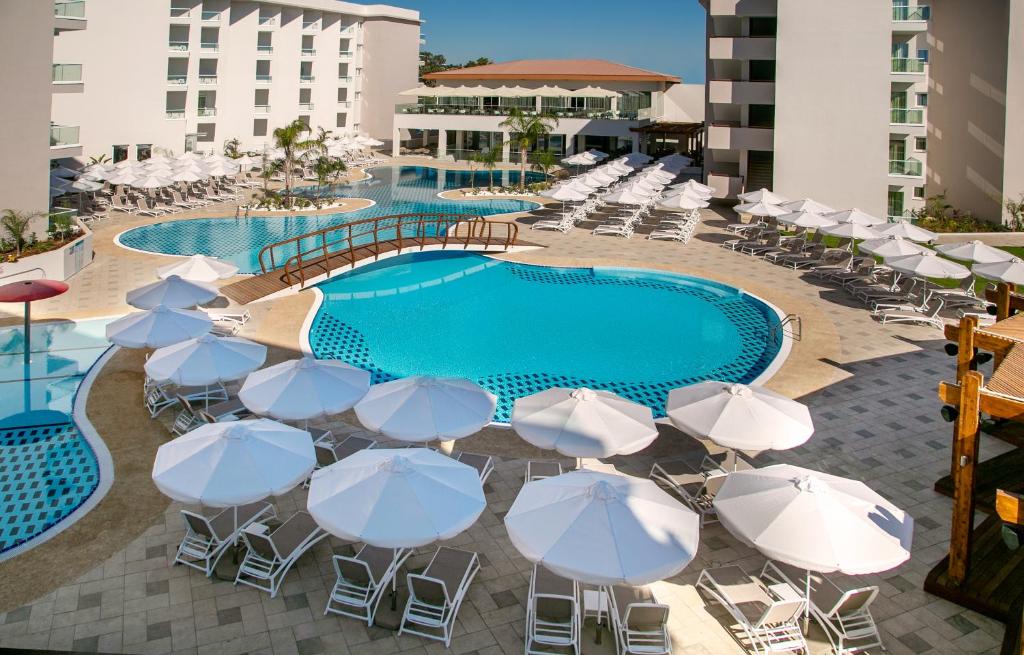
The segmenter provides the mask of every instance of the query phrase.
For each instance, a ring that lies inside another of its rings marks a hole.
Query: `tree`
[[[551,169],[555,167],[558,163],[558,155],[552,150],[548,149],[541,152],[536,155],[533,167],[538,170],[544,175],[545,181],[548,179]]]
[[[420,53],[419,79],[420,83],[430,86],[435,86],[436,82],[425,80],[424,76],[431,73],[443,71],[453,67],[448,64],[444,55],[432,53],[428,51],[424,51]]]
[[[476,189],[475,178],[476,166],[481,163],[482,152],[472,152],[466,160],[469,166],[471,190],[475,194]]]
[[[492,60],[486,57],[479,57],[479,58],[472,60],[466,62],[462,67],[465,68],[488,65],[494,63]]]
[[[226,141],[224,144],[224,155],[232,159],[237,159],[242,156],[239,150],[241,144],[239,139],[235,138]]]
[[[488,191],[492,191],[494,184],[494,171],[501,156],[501,145],[482,151],[479,155],[479,161],[488,172]]]
[[[1023,193],[1017,201],[1007,197],[1005,208],[1010,217],[1009,228],[1014,231],[1019,231],[1024,229],[1024,195]]]
[[[106,154],[102,154],[98,156],[93,156],[89,158],[89,165],[100,164],[104,164],[111,160]]]
[[[501,122],[500,126],[508,129],[512,134],[512,139],[517,145],[520,155],[520,173],[519,186],[521,191],[525,190],[526,168],[529,150],[535,145],[542,136],[546,136],[558,123],[558,119],[549,114],[535,115],[528,115],[518,108],[512,107],[508,118]]]
[[[328,185],[335,184],[340,177],[347,169],[346,165],[341,159],[324,155],[320,155],[313,161],[313,169],[317,177],[318,186],[317,191],[318,198],[322,198],[326,188]]]
[[[42,213],[23,212],[11,209],[6,209],[0,217],[0,224],[11,239],[14,245],[16,258],[21,256],[21,248],[25,241],[25,235],[33,219],[43,215]]]
[[[277,128],[272,132],[276,148],[282,151],[285,181],[285,193],[287,205],[290,209],[293,201],[292,191],[294,168],[305,159],[309,151],[317,147],[316,140],[304,138],[310,131],[309,127],[304,121],[297,119],[285,127]]]

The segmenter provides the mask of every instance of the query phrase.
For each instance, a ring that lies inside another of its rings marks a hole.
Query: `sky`
[[[448,61],[458,63],[483,56],[498,61],[544,58],[599,58],[679,76],[686,82],[704,82],[704,40],[705,12],[697,0],[644,0],[640,3],[615,0],[382,0],[386,3],[418,10],[425,21],[421,29],[427,43],[421,49],[444,55]]]

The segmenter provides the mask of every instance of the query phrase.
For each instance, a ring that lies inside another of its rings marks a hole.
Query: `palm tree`
[[[321,198],[325,188],[330,184],[336,183],[341,174],[347,170],[345,163],[340,159],[324,155],[321,155],[314,160],[313,169],[317,177],[318,184],[317,193],[318,198]]]
[[[317,147],[315,139],[302,138],[310,132],[309,126],[303,121],[296,119],[285,127],[277,128],[272,132],[276,148],[282,151],[283,155],[285,182],[285,194],[288,207],[292,207],[293,197],[291,193],[292,189],[294,169],[295,165],[303,160],[309,151]]]
[[[547,136],[558,123],[558,119],[549,114],[535,115],[528,115],[518,108],[512,107],[510,111],[508,118],[499,125],[508,129],[519,150],[520,156],[520,176],[519,185],[521,191],[525,189],[526,167],[529,149],[543,136]]]
[[[498,162],[500,161],[502,149],[499,145],[483,151],[479,155],[479,161],[488,172],[488,191],[492,191],[494,184],[494,172]]]
[[[0,217],[0,225],[10,237],[13,243],[15,250],[15,257],[20,259],[21,248],[25,241],[25,235],[33,219],[42,215],[41,213],[34,213],[19,211],[11,209],[6,209]]]
[[[467,158],[467,163],[469,167],[471,190],[474,194],[476,189],[475,178],[476,166],[481,163],[482,152],[472,152]]]
[[[548,149],[537,154],[532,167],[538,170],[544,175],[545,181],[549,178],[550,170],[556,166],[558,162],[558,155],[552,150]]]

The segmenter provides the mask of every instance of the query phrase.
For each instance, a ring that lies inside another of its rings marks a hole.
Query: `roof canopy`
[[[676,83],[681,82],[678,77],[597,59],[538,59],[534,60],[519,60],[436,72],[425,75],[425,79],[441,81],[472,80],[574,80],[597,81],[657,82]]]
[[[399,92],[404,96],[429,97],[564,97],[572,96],[608,98],[617,97],[623,93],[589,85],[578,89],[573,89],[547,85],[537,88],[528,88],[520,86],[507,86],[487,87],[479,85],[473,86],[438,86],[432,87],[422,86]]]

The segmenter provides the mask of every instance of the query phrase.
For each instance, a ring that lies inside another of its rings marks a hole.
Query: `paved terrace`
[[[941,351],[941,334],[930,328],[879,325],[838,291],[808,282],[801,274],[721,249],[723,217],[706,210],[703,227],[690,244],[595,236],[580,228],[566,235],[524,229],[523,237],[549,247],[507,257],[521,261],[555,265],[614,265],[641,266],[706,276],[742,287],[803,319],[803,338],[770,386],[809,403],[817,426],[816,435],[802,448],[757,457],[757,463],[787,462],[862,480],[916,517],[913,559],[887,574],[837,581],[842,585],[878,584],[882,593],[872,608],[890,653],[997,653],[1003,625],[920,591],[927,571],[945,554],[951,501],[931,491],[932,482],[949,470],[951,427],[939,418],[936,382],[950,376],[952,360]],[[114,454],[117,478],[107,498],[74,527],[24,555],[0,565],[0,647],[136,653],[419,654],[444,652],[443,645],[322,613],[333,579],[329,558],[338,544],[323,541],[293,569],[278,598],[168,564],[184,531],[177,505],[158,494],[148,477],[155,449],[167,439],[166,423],[150,421],[140,404],[142,353],[121,350],[100,375],[89,398],[88,414]],[[527,458],[551,458],[504,430],[489,429],[459,443],[460,448],[501,457],[485,489],[489,506],[477,524],[450,544],[481,553],[483,566],[462,608],[452,646],[453,653],[521,654],[530,566],[509,543],[501,520],[519,491]],[[654,586],[660,600],[671,604],[671,626],[676,652],[701,655],[741,653],[723,612],[701,600],[693,585],[702,567],[736,563],[753,572],[760,568],[764,558],[739,544],[719,525],[705,527],[696,560],[679,575]],[[72,281],[72,293],[33,307],[38,317],[74,318],[125,313],[124,292],[152,280],[152,269],[170,258],[126,251],[113,244],[114,235],[142,220],[118,215],[96,226],[96,261]],[[271,346],[269,364],[297,355],[299,326],[312,301],[309,292],[251,307],[254,317],[243,334]],[[606,462],[627,473],[645,476],[653,460],[693,447],[693,441],[667,426],[659,440],[643,453]],[[610,635],[597,647],[592,622],[586,623],[584,653],[611,653]],[[300,489],[277,502],[279,516],[304,506],[306,496]],[[362,432],[351,412],[332,424],[336,433]],[[985,438],[982,458],[1005,451],[1007,445]],[[822,634],[812,627],[813,653],[827,652]],[[424,548],[409,568],[424,567],[432,550]],[[178,214],[174,219],[213,214]]]

